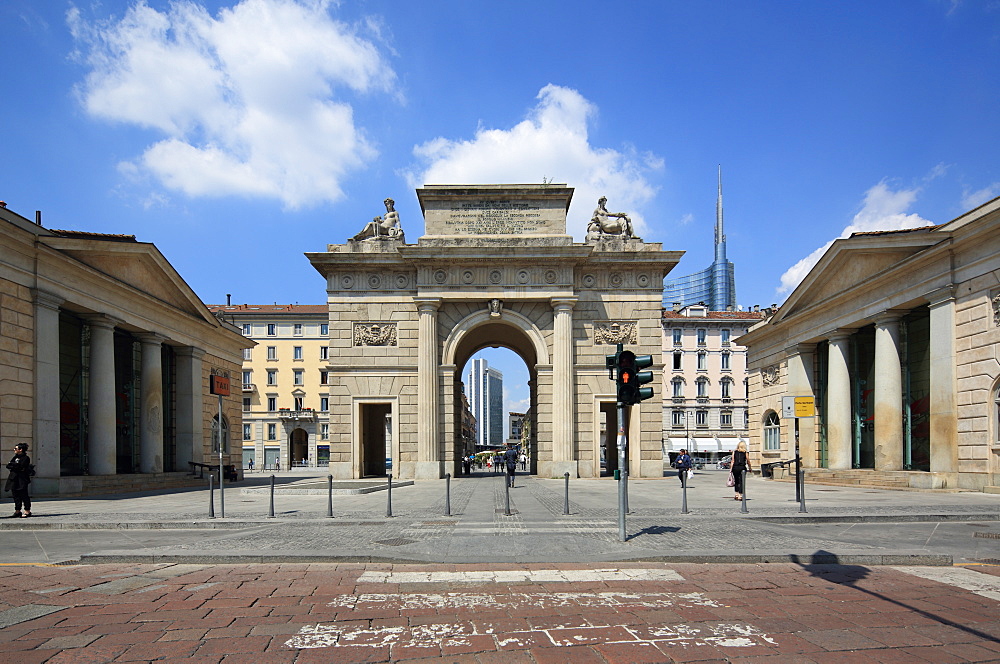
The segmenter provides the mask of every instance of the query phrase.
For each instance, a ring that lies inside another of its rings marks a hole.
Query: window
[[[245,322],[242,326],[242,332],[244,336],[251,336],[251,324]]]
[[[720,426],[725,427],[732,427],[732,411],[721,411],[720,416]]]
[[[780,420],[776,412],[770,411],[766,416],[763,429],[764,436],[764,450],[780,450]]]
[[[743,427],[746,429],[750,428],[749,427],[749,410],[747,409],[748,410],[744,410],[744,422]]]
[[[277,358],[276,347],[272,346],[267,346],[267,360],[276,360]]]
[[[242,401],[242,408],[243,412],[250,412],[251,408],[251,398],[245,396]]]
[[[268,423],[267,428],[268,440],[276,440],[277,436],[276,433],[276,424],[272,423]]]
[[[720,330],[721,346],[729,346],[730,344],[731,330],[725,328]]]
[[[277,370],[271,369],[267,369],[267,385],[272,386],[277,385]]]
[[[320,360],[328,360],[329,350],[329,346],[320,346]]]
[[[320,397],[320,411],[325,412],[329,412],[329,397]]]
[[[706,340],[707,330],[703,328],[699,328],[697,331],[697,342],[698,346],[706,346]]]
[[[674,328],[672,332],[673,332],[673,345],[678,346],[682,345],[682,329],[678,328]]]
[[[294,346],[293,349],[293,360],[303,360],[302,346]]]
[[[244,386],[248,386],[252,384],[252,371],[242,371],[242,382]]]
[[[730,361],[730,352],[723,352],[721,355],[721,368],[723,371],[727,371],[731,370]]]
[[[329,325],[327,324],[321,324],[320,327],[320,335],[323,336],[329,336]]]
[[[303,376],[304,370],[294,370],[293,375],[293,384],[297,386],[303,385]]]
[[[697,361],[697,371],[703,371],[707,370],[707,353],[703,352],[698,352]]]
[[[268,411],[277,411],[276,401],[276,397],[268,397],[267,401],[268,405]]]
[[[701,398],[702,397],[707,397],[707,389],[708,381],[703,378],[699,378],[696,383],[697,387],[697,396]]]
[[[244,422],[243,427],[243,440],[246,441],[252,440],[252,425]]]
[[[276,334],[276,325],[274,324],[267,324],[267,335],[270,336],[275,336]]]
[[[304,401],[302,397],[294,397],[294,410],[299,411],[303,410],[304,406]]]
[[[683,353],[679,351],[675,351],[673,354],[673,370],[678,371],[682,370],[682,361]]]
[[[697,410],[696,413],[696,426],[701,427],[707,427],[708,411],[704,410]]]
[[[244,348],[243,351],[243,359],[244,361],[248,361],[252,360],[252,349],[250,348]]]
[[[321,369],[320,374],[320,385],[329,385],[329,372]]]
[[[731,381],[727,380],[723,380],[721,383],[721,395],[723,399],[731,398]]]
[[[320,427],[320,438],[325,440],[329,439],[329,423],[322,423]]]
[[[684,411],[678,410],[674,410],[672,413],[672,427],[676,428],[680,428],[684,427],[685,414]]]
[[[301,336],[303,333],[303,327],[301,323],[295,323],[293,326],[293,334],[296,336]]]
[[[676,398],[683,398],[683,381],[680,377],[672,379],[672,396]]]

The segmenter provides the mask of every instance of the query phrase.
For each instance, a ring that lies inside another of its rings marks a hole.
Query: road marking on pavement
[[[605,592],[593,593],[579,592],[575,593],[522,593],[500,594],[472,593],[371,593],[356,595],[342,595],[327,605],[331,607],[355,609],[382,608],[389,610],[401,610],[431,608],[439,610],[457,610],[467,608],[492,608],[504,610],[531,608],[546,608],[575,606],[604,608],[615,607],[665,608],[675,606],[722,607],[725,606],[699,592],[681,593],[643,593]]]
[[[472,623],[459,622],[416,625],[410,628],[401,626],[372,629],[346,625],[307,625],[302,627],[297,635],[285,642],[285,646],[296,649],[327,648],[354,646],[418,648],[473,647],[472,636],[492,636],[496,648],[531,647],[538,645],[538,635],[548,640],[549,644],[560,647],[604,643],[646,644],[683,648],[708,645],[724,647],[750,647],[758,645],[776,645],[776,641],[753,626],[741,624],[719,622],[654,626],[650,625],[640,626],[601,624],[528,630],[497,635],[490,630],[480,633]]]
[[[1000,601],[1000,578],[963,568],[953,567],[892,567],[896,570],[970,591],[981,596]]]
[[[504,583],[523,582],[534,583],[563,582],[680,581],[684,579],[676,571],[664,569],[625,569],[568,570],[515,570],[448,572],[401,572],[365,571],[358,579],[358,583],[441,583],[445,582],[460,583]]]

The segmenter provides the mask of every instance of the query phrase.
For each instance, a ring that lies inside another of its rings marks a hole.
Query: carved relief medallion
[[[367,323],[355,323],[353,331],[353,342],[355,346],[393,346],[397,345],[397,326],[395,322],[369,322]]]
[[[779,369],[779,365],[771,365],[762,369],[761,370],[761,375],[763,386],[778,384],[780,375]]]
[[[594,325],[594,341],[595,345],[600,345],[605,344],[610,345],[621,344],[634,344],[638,343],[637,329],[637,322],[607,321],[596,321]]]
[[[991,294],[991,303],[993,311],[993,315],[994,325],[1000,327],[1000,291],[997,291]]]

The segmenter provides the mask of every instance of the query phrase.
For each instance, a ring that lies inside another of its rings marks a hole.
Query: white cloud
[[[352,28],[330,16],[331,0],[244,0],[211,16],[203,7],[188,0],[176,0],[163,13],[140,1],[130,7],[123,18],[88,23],[76,7],[66,17],[82,53],[78,56],[91,69],[77,91],[86,110],[95,117],[154,130],[165,136],[121,169],[154,176],[165,186],[192,196],[239,195],[273,197],[292,208],[340,199],[342,178],[375,157],[377,151],[354,122],[351,95],[390,91],[396,77],[375,44],[360,33],[375,24]]]
[[[892,191],[885,179],[867,191],[862,208],[838,237],[845,238],[856,232],[885,231],[898,230],[933,225],[933,222],[927,220],[914,213],[906,213],[920,192],[920,188]],[[791,292],[805,277],[835,241],[831,240],[796,263],[781,276],[781,284],[776,293],[780,295]]]
[[[976,191],[965,190],[963,194],[962,205],[964,210],[972,210],[1000,195],[1000,182],[996,182]]]
[[[568,222],[568,232],[581,238],[600,195],[608,196],[608,210],[628,213],[639,235],[646,229],[640,209],[654,197],[655,189],[646,179],[646,174],[663,168],[662,160],[654,155],[642,154],[629,146],[619,150],[591,146],[587,128],[599,110],[578,92],[565,87],[549,84],[537,94],[538,102],[523,121],[508,129],[477,128],[474,138],[466,140],[437,137],[415,147],[414,154],[422,164],[406,175],[410,184],[415,187],[425,184],[441,184],[542,183],[543,178],[573,187],[575,191]]]

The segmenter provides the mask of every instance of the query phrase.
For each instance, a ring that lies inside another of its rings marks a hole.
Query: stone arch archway
[[[529,406],[525,419],[530,423],[527,451],[531,464],[529,472],[537,474],[537,432],[536,419],[538,400],[537,386],[538,366],[549,365],[549,352],[542,334],[537,325],[528,318],[516,312],[506,312],[501,315],[484,311],[468,315],[457,324],[443,342],[442,370],[452,369],[451,381],[445,378],[441,381],[452,386],[450,399],[446,402],[452,406],[446,409],[450,418],[450,423],[446,423],[446,440],[452,441],[452,472],[458,475],[461,455],[466,451],[460,448],[462,409],[462,392],[463,370],[474,355],[483,348],[502,347],[514,352],[525,364],[528,372]]]

